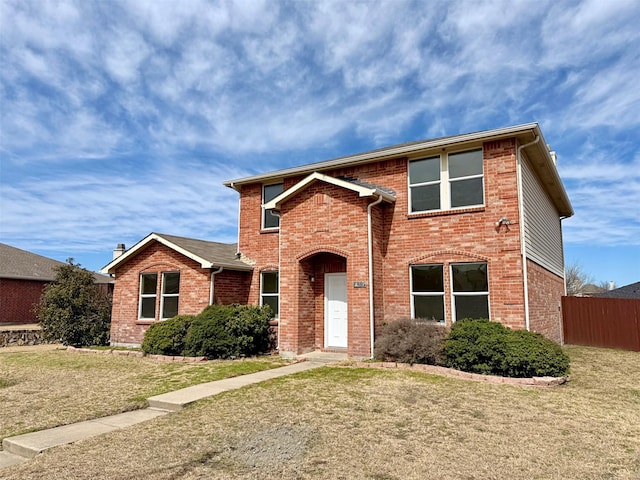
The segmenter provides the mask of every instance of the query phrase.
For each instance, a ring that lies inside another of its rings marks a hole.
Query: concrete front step
[[[26,458],[31,458],[52,447],[73,443],[88,438],[137,424],[168,413],[169,412],[152,409],[142,409],[106,417],[25,434],[4,439],[2,443],[4,452]]]
[[[18,464],[26,461],[27,458],[4,451],[0,451],[0,469]]]

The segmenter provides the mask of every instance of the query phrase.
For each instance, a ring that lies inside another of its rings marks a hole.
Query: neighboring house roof
[[[254,268],[237,257],[237,244],[227,244],[157,233],[151,233],[128,250],[101,269],[101,273],[115,273],[115,269],[155,242],[160,243],[199,263],[202,268],[222,268],[239,271],[250,271]]]
[[[14,247],[6,244],[0,243],[0,278],[26,280],[35,280],[49,282],[54,281],[56,274],[55,268],[66,265],[66,263],[55,260]],[[94,276],[95,283],[112,283],[110,278],[100,274],[92,272]]]
[[[631,284],[601,293],[595,295],[599,297],[616,298],[621,298],[640,299],[640,281],[635,283]]]
[[[586,296],[595,296],[602,293],[606,291],[607,290],[602,287],[600,287],[594,284],[585,284],[580,290],[579,295]]]
[[[264,209],[279,209],[281,204],[315,181],[321,181],[356,192],[361,197],[378,196],[391,203],[395,202],[395,195],[391,190],[371,184],[361,182],[351,178],[342,177],[340,178],[328,176],[317,172],[314,172],[264,205]]]
[[[552,199],[561,216],[566,217],[573,215],[573,209],[560,178],[554,161],[537,123],[531,123],[522,125],[426,140],[405,143],[354,155],[347,156],[334,159],[232,180],[224,181],[225,186],[236,189],[241,185],[259,182],[265,182],[339,168],[406,156],[419,153],[424,150],[449,147],[476,142],[483,142],[515,137],[524,145],[539,139],[536,143],[528,147],[526,151],[534,168]]]

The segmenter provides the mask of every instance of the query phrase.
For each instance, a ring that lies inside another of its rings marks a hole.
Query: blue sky
[[[597,281],[613,280],[619,286],[640,280],[640,4],[637,0],[551,1],[254,1],[154,0],[56,1],[0,0],[0,242],[61,260],[71,257],[93,271],[109,262],[116,243],[131,245],[152,231],[229,242],[236,241],[237,193],[221,185],[223,180],[345,155],[403,142],[495,128],[536,121],[559,158],[559,169],[576,214],[563,222],[567,264],[577,262]]]

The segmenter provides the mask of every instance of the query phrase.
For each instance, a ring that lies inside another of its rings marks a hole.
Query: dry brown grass
[[[384,371],[372,369],[323,368],[226,393],[199,403],[183,411],[107,435],[52,450],[27,463],[1,471],[6,480],[46,478],[107,479],[305,479],[309,478],[390,480],[397,479],[636,479],[640,477],[640,353],[573,347],[567,349],[572,358],[572,380],[567,386],[539,389],[483,384],[404,371]]]
[[[261,370],[284,364],[278,357],[269,357],[239,361],[217,361],[198,364],[167,364],[144,358],[99,354],[86,354],[68,353],[61,347],[57,348],[23,350],[14,348],[0,351],[0,404],[2,408],[0,419],[0,439],[29,431],[39,430],[145,407],[147,397],[194,384]]]

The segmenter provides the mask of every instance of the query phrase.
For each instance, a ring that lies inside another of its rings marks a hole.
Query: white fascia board
[[[267,181],[276,178],[282,178],[309,173],[315,171],[354,165],[406,155],[417,151],[448,146],[475,141],[486,141],[495,140],[509,136],[528,132],[541,132],[537,123],[530,123],[521,125],[491,130],[451,136],[409,144],[404,144],[388,148],[334,159],[266,173],[222,182],[225,186],[238,190],[238,186],[245,184]]]
[[[392,202],[396,200],[393,197],[377,189],[354,184],[347,181],[322,174],[318,172],[314,172],[298,183],[263,205],[263,209],[278,209],[282,203],[293,196],[313,182],[318,181],[323,181],[330,184],[353,191],[358,193],[359,197],[382,196],[385,201]]]
[[[214,264],[173,243],[161,236],[153,232],[128,250],[101,269],[99,273],[107,274],[114,273],[116,267],[130,259],[147,246],[151,241],[156,241],[166,246],[199,263],[202,268],[212,268]]]

